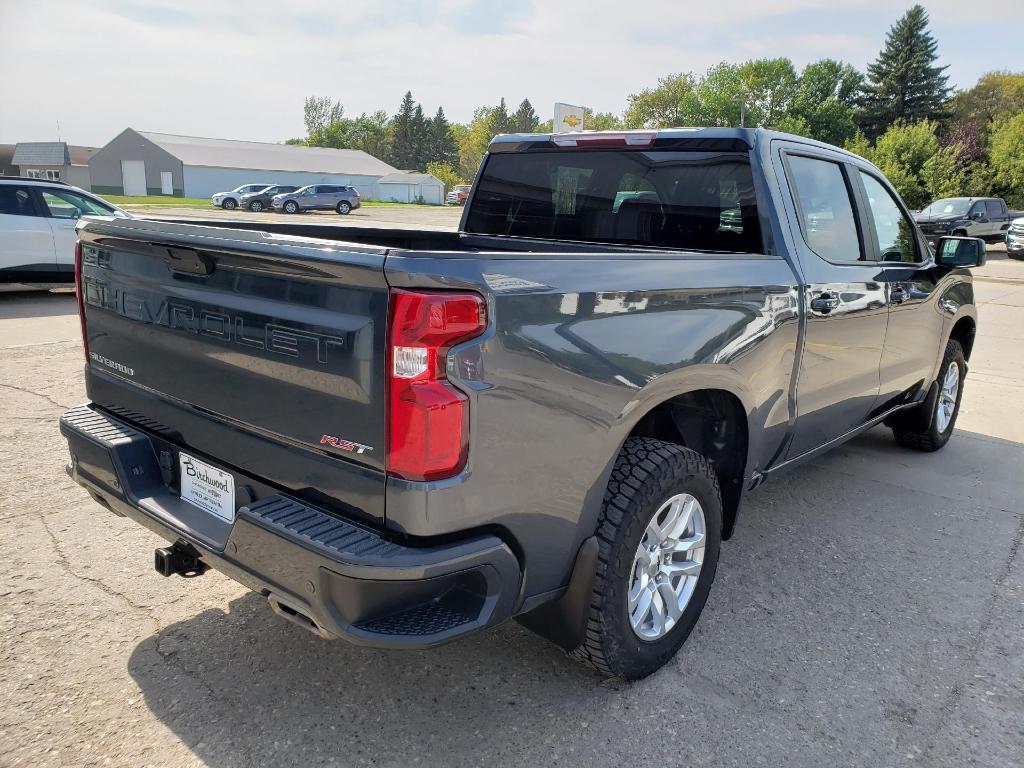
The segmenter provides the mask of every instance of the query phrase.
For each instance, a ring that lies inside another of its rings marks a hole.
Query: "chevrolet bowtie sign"
[[[584,108],[580,106],[576,106],[562,103],[555,103],[553,126],[554,132],[562,132],[584,130]]]

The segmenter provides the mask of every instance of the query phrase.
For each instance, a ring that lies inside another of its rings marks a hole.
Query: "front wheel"
[[[261,212],[264,208],[264,204],[258,200],[254,200],[248,206],[250,211],[255,212]]]
[[[222,203],[222,208],[226,210],[234,210],[237,206],[237,201],[231,198],[226,198]]]
[[[616,461],[605,495],[597,532],[599,555],[584,642],[572,654],[604,673],[632,680],[646,677],[664,665],[684,643],[700,616],[715,576],[721,537],[722,505],[717,477],[708,461],[698,453],[675,444],[648,438],[629,438]]]
[[[298,204],[293,201],[288,201],[284,204],[283,209],[285,213],[292,214],[296,213],[298,210]]]
[[[955,340],[949,339],[934,390],[923,403],[892,425],[894,437],[900,444],[913,449],[929,452],[937,451],[945,445],[951,437],[961,404],[966,367],[966,363],[961,345]]]
[[[336,208],[336,212],[342,215],[346,215],[350,213],[352,209],[352,207],[350,203],[346,201],[342,201],[338,203]]]

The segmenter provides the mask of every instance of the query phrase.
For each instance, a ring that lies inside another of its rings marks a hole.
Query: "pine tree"
[[[529,99],[524,99],[520,104],[516,112],[512,117],[512,130],[518,133],[531,133],[537,130],[539,123],[539,119]]]
[[[928,30],[928,14],[921,5],[915,5],[889,29],[886,39],[886,45],[874,63],[868,67],[868,84],[865,91],[858,120],[863,131],[871,138],[875,138],[886,130],[896,120],[915,121],[923,119],[942,119],[947,116],[943,106],[951,93],[945,66],[935,66],[937,43]]]
[[[489,114],[487,126],[492,136],[504,133],[510,133],[513,129],[512,119],[509,115],[505,99],[502,97],[498,106],[492,109]]]
[[[416,105],[410,91],[405,94],[398,112],[391,120],[390,131],[392,138],[391,154],[390,159],[391,164],[400,169],[412,169],[416,161],[416,144],[417,138],[415,122]],[[422,109],[420,113],[422,120]]]
[[[428,150],[428,125],[421,104],[417,103],[414,109],[410,125],[411,147],[411,164],[402,168],[423,171],[428,160],[426,156]]]
[[[458,147],[453,136],[450,124],[447,119],[442,107],[439,107],[435,116],[427,121],[427,143],[428,147],[425,158],[427,163],[439,163],[454,166],[458,164],[459,156]]]

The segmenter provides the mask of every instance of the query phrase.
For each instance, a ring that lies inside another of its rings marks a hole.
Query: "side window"
[[[969,212],[969,216],[972,218],[979,214],[982,216],[985,216],[985,204],[983,201],[979,201],[973,204]]]
[[[72,192],[61,190],[40,190],[41,195],[50,216],[56,218],[77,218],[82,215],[110,215],[113,210],[104,207],[97,203]]]
[[[0,214],[23,216],[35,216],[36,212],[29,191],[23,187],[5,184],[0,186]]]
[[[878,242],[881,261],[914,262],[919,261],[913,223],[909,221],[888,190],[873,176],[861,171],[860,175],[864,185],[871,211],[871,217]]]
[[[820,256],[830,261],[855,261],[864,259],[850,194],[842,169],[839,164],[827,160],[791,155],[788,159],[792,175],[792,182],[800,211],[801,223],[807,244]]]
[[[989,219],[993,219],[1001,217],[1003,214],[1002,206],[999,201],[991,200],[986,202],[987,215]]]

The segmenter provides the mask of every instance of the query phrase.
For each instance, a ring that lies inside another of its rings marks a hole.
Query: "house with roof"
[[[431,174],[407,171],[398,171],[382,177],[378,180],[380,200],[407,203],[420,202],[428,204],[439,205],[443,204],[445,195],[444,183]]]
[[[18,169],[18,174],[27,177],[63,181],[89,191],[91,183],[89,165],[90,158],[98,149],[91,147],[77,146],[58,141],[56,142],[18,142],[14,147],[14,151],[10,163]]]
[[[392,194],[381,188],[381,180],[398,172],[395,168],[363,151],[184,136],[138,131],[128,128],[94,154],[89,162],[93,193],[131,196],[162,195],[199,198],[254,183],[303,185],[325,183],[353,186],[364,197],[370,199],[389,199]]]

